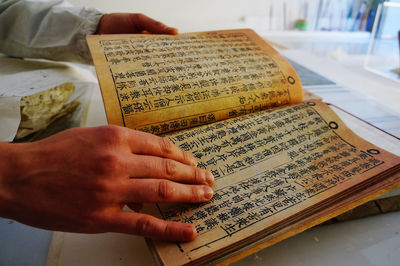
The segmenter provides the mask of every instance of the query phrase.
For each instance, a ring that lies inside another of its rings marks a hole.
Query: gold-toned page
[[[302,102],[302,90],[299,78],[289,63],[252,30],[229,30],[222,31],[180,34],[176,36],[162,35],[92,35],[87,38],[102,92],[106,112],[109,123],[128,127],[156,134],[160,134],[214,122],[241,115],[291,103]]]
[[[303,213],[310,215],[313,209],[329,206],[335,197],[342,197],[360,187],[370,183],[386,171],[400,171],[400,158],[375,146],[360,138],[350,131],[334,112],[325,104],[318,102],[308,102],[260,112],[184,131],[168,136],[174,143],[198,158],[199,166],[209,170],[215,175],[214,196],[210,202],[196,205],[157,204],[157,209],[152,209],[152,214],[170,220],[195,224],[198,234],[197,240],[187,243],[172,243],[161,241],[153,242],[163,262],[168,265],[184,264],[211,256],[271,228],[276,228],[284,221],[293,220]]]
[[[303,89],[303,101],[322,101],[323,99],[319,96],[305,89]]]

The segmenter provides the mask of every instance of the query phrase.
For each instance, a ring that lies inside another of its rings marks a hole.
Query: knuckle
[[[194,183],[199,184],[205,183],[204,182],[203,176],[202,174],[202,170],[198,168],[195,168],[194,175]]]
[[[183,160],[186,162],[191,162],[191,158],[189,154],[190,153],[184,152],[186,151],[181,150]]]
[[[171,236],[173,231],[171,225],[173,224],[171,223],[167,223],[164,228],[163,231],[163,236],[167,237]]]
[[[191,186],[191,200],[194,202],[201,202],[203,197],[202,198],[202,194],[201,194],[199,189],[198,186]]]
[[[77,221],[76,220],[76,225],[81,229],[78,229],[82,232],[89,233],[99,233],[105,231],[100,227],[102,227],[103,221],[104,220],[101,214],[96,212],[91,212],[89,213],[80,215]]]
[[[166,26],[164,24],[158,21],[154,21],[154,24],[155,26],[160,28]]]
[[[134,15],[136,19],[140,20],[144,18],[146,16],[142,13],[135,13]]]
[[[137,233],[143,235],[148,235],[150,231],[151,233],[152,228],[152,224],[150,218],[147,216],[141,216],[136,222],[135,228],[136,228]]]
[[[174,189],[170,181],[165,180],[161,180],[159,183],[158,187],[157,192],[158,197],[162,200],[167,200],[171,198],[174,192]]]
[[[120,127],[111,125],[107,126],[105,126],[99,127],[97,133],[103,143],[108,144],[112,144],[121,143],[124,137],[124,129]]]
[[[100,175],[105,175],[116,174],[116,173],[121,167],[120,158],[115,153],[109,152],[105,152],[98,156],[98,157],[94,166],[95,168],[95,172]]]
[[[93,190],[94,189],[99,193],[95,194],[99,197],[103,198],[104,192],[109,193],[107,192],[112,192],[114,189],[114,187],[112,183],[105,180],[97,180],[93,186]]]
[[[91,215],[82,215],[78,218],[80,219],[74,222],[79,226],[79,227],[82,230],[86,232],[92,228],[93,228],[95,224],[94,217]]]
[[[87,196],[90,200],[92,205],[93,204],[97,206],[97,207],[104,206],[112,202],[114,202],[117,198],[116,196],[118,191],[116,188],[116,186],[111,183],[113,182],[108,182],[104,180],[97,180],[96,182],[92,182],[91,186],[88,191]]]
[[[160,149],[162,153],[163,154],[168,155],[173,153],[174,149],[174,145],[169,139],[165,138],[160,138],[160,142],[159,143]]]
[[[164,172],[166,176],[167,177],[171,177],[175,175],[176,173],[177,163],[175,161],[168,159],[163,159],[164,163]]]

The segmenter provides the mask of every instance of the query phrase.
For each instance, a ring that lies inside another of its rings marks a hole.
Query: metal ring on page
[[[292,85],[295,84],[295,80],[292,76],[288,76],[287,79],[288,83]]]

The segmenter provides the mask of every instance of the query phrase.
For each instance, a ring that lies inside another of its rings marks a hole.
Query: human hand
[[[136,207],[142,203],[167,202],[203,202],[211,199],[213,178],[209,172],[195,167],[196,163],[194,157],[176,147],[168,139],[137,131],[115,126],[104,126],[89,128],[76,128],[64,131],[41,141],[20,144],[0,143],[0,216],[13,219],[32,226],[53,230],[88,233],[113,232],[133,234],[175,241],[191,241],[197,236],[193,225],[162,220],[146,214],[121,210],[126,203]]]
[[[165,34],[169,34],[176,35],[179,31],[175,28],[169,27],[162,23],[152,19],[143,14],[129,13],[112,13],[103,15],[99,23],[96,34],[117,34],[140,33]]]

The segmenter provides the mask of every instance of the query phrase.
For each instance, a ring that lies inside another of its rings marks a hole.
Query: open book
[[[340,214],[400,185],[400,158],[358,137],[344,124],[329,106],[319,101],[303,100],[303,92],[300,80],[290,64],[252,30],[231,30],[222,31],[184,34],[176,36],[152,35],[108,35],[87,37],[101,87],[106,112],[109,123],[157,134],[166,134],[177,146],[191,153],[198,159],[200,167],[210,170],[215,175],[214,196],[210,202],[199,204],[157,204],[148,207],[147,212],[164,219],[195,224],[199,236],[190,243],[174,243],[149,239],[149,244],[158,261],[163,264],[200,264],[217,261],[230,256],[240,258]]]

